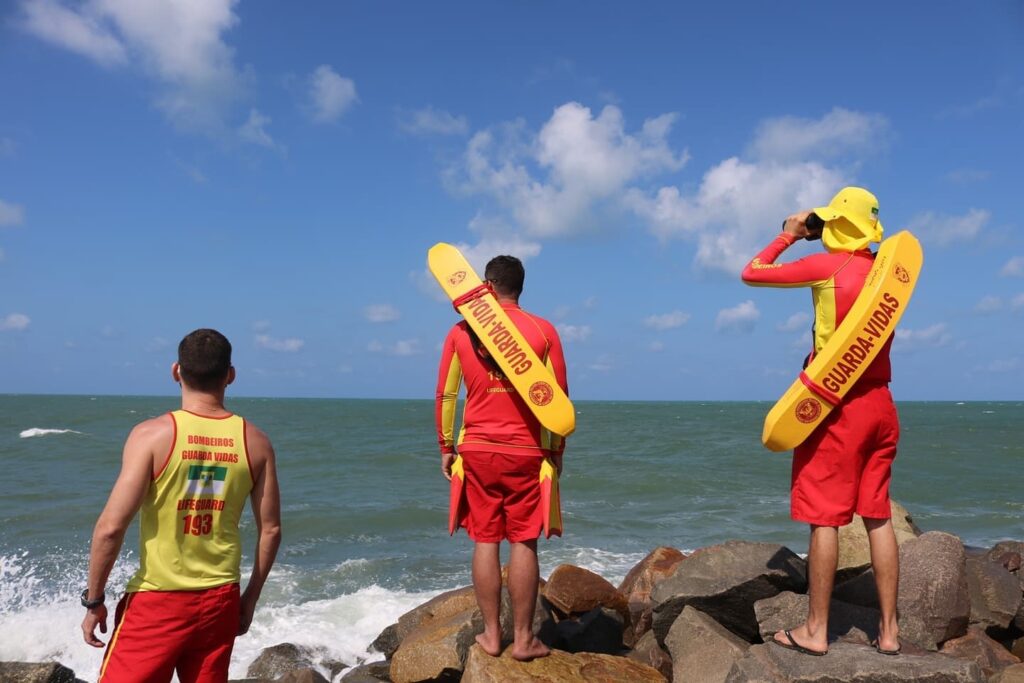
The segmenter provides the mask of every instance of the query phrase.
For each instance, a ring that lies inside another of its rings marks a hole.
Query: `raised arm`
[[[251,505],[257,529],[257,537],[252,570],[248,583],[241,597],[241,614],[238,636],[246,633],[251,624],[257,602],[275,559],[281,538],[280,497],[276,468],[276,458],[271,442],[261,430],[246,421],[245,429],[246,443],[253,469],[254,484],[250,497]]]
[[[455,348],[455,338],[460,328],[456,326],[449,333],[444,343],[439,368],[437,385],[435,395],[435,420],[438,442],[441,453],[442,471],[447,479],[451,480],[451,466],[455,458],[454,428],[458,394],[462,381],[462,370],[460,361]]]

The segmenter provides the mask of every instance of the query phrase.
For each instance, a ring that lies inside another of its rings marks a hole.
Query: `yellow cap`
[[[866,248],[872,242],[880,242],[883,235],[883,227],[879,219],[879,206],[877,198],[865,189],[851,186],[843,188],[833,198],[828,206],[814,209],[814,213],[826,222],[822,236],[823,244],[829,252],[843,251],[850,252]]]

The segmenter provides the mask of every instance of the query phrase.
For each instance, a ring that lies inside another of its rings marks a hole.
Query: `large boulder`
[[[907,542],[899,550],[900,572],[897,603],[901,639],[909,641],[929,650],[937,650],[939,645],[947,640],[964,635],[967,630],[971,607],[967,584],[964,547],[958,537],[942,532],[929,532]]]
[[[680,564],[674,573],[654,586],[651,596],[655,606],[653,612],[653,629],[659,641],[663,643],[673,623],[686,605],[693,606],[738,635],[751,642],[758,639],[758,626],[752,605],[758,600],[773,596],[784,590],[802,592],[806,585],[806,563],[789,549],[777,544],[731,541],[697,551]]]
[[[406,636],[427,620],[436,619],[444,619],[476,606],[475,594],[472,585],[442,593],[399,617],[398,622],[389,626],[377,636],[370,647],[371,651],[381,652],[389,660]]]
[[[803,623],[807,617],[809,600],[808,595],[784,592],[776,596],[755,602],[754,609],[761,637],[766,643],[776,633],[785,629],[790,629]],[[879,612],[873,609],[832,600],[830,604],[828,630],[830,640],[840,640],[868,645],[877,636],[879,617]]]
[[[1003,565],[985,558],[967,558],[966,563],[966,571],[970,602],[970,622],[985,627],[1007,628],[1017,615],[1022,603],[1022,592],[1018,577],[1010,573]]]
[[[639,640],[651,628],[653,604],[650,595],[654,586],[662,580],[675,572],[678,566],[686,557],[684,553],[672,547],[662,546],[655,549],[630,570],[618,588],[619,592],[626,597],[630,618],[630,627],[624,635],[625,644],[630,647]]]
[[[870,562],[870,549],[867,532],[862,519],[859,515],[854,515],[853,521],[849,524],[839,528],[838,537],[838,572],[842,575],[856,569],[868,566]],[[901,545],[906,541],[920,536],[922,532],[914,523],[910,515],[904,507],[895,501],[891,501],[892,522],[898,544]]]
[[[573,565],[564,564],[556,567],[539,593],[563,616],[589,612],[596,608],[603,607],[615,610],[621,614],[624,622],[628,622],[629,616],[625,596],[616,589],[610,582],[593,572]]]
[[[671,654],[675,681],[701,681],[705,683],[719,683],[724,681],[735,663],[744,657],[750,645],[707,615],[687,605],[673,623],[665,640],[665,646]]]
[[[289,672],[313,667],[316,655],[312,649],[289,643],[282,643],[263,649],[258,657],[249,665],[246,675],[250,678],[256,678],[275,679]]]
[[[727,683],[963,683],[984,683],[986,678],[976,663],[933,654],[918,656],[905,654],[894,657],[879,654],[872,648],[845,642],[831,644],[828,656],[812,657],[770,644],[754,645],[743,659],[736,663],[726,678]]]
[[[461,683],[586,683],[597,681],[604,683],[664,683],[666,679],[658,670],[629,658],[590,653],[572,654],[553,650],[549,656],[526,662],[520,662],[512,658],[508,649],[499,657],[490,657],[477,644],[470,649]]]
[[[362,664],[351,669],[344,674],[341,679],[341,683],[371,683],[390,682],[390,663],[385,660],[375,662]]]
[[[474,601],[472,605],[463,611],[447,617],[436,617],[423,620],[418,627],[407,635],[391,657],[390,676],[395,683],[410,683],[440,679],[457,678],[463,669],[469,648],[474,644],[476,635],[483,632],[483,619]]]
[[[329,679],[325,677],[316,670],[312,668],[306,668],[291,671],[275,680],[279,683],[330,683]]]
[[[74,671],[56,662],[40,663],[14,662],[0,662],[0,681],[7,683],[73,683],[77,680]]]
[[[989,679],[989,683],[1024,683],[1024,663],[1013,665],[1004,669]]]
[[[636,643],[627,656],[634,660],[657,669],[668,680],[673,680],[673,662],[670,654],[658,645],[656,637],[652,631],[647,631]]]
[[[1020,659],[1012,654],[991,638],[980,628],[976,626],[971,626],[966,635],[948,641],[943,644],[940,652],[950,656],[976,662],[982,669],[986,676],[990,676],[1014,664],[1020,663]]]

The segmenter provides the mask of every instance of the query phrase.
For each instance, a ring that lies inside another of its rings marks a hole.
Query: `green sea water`
[[[440,472],[431,401],[259,399],[229,399],[229,407],[256,423],[271,437],[277,451],[282,492],[284,542],[251,635],[238,640],[232,672],[239,677],[260,648],[283,640],[323,646],[347,662],[367,656],[366,647],[383,625],[435,592],[468,583],[471,544],[463,532],[450,539],[446,531],[447,484]],[[539,544],[543,573],[563,562],[581,564],[617,581],[649,550],[662,543],[687,550],[734,538],[779,542],[805,553],[807,528],[788,520],[789,455],[768,453],[759,442],[762,420],[770,405],[764,402],[578,402],[577,433],[570,438],[561,482],[566,536]],[[90,532],[118,471],[122,442],[135,422],[178,407],[172,397],[0,396],[0,630],[12,636],[0,640],[0,660],[59,658],[86,680],[95,675],[99,656],[79,641],[77,596],[85,582]],[[955,532],[968,544],[983,546],[1005,538],[1024,539],[1024,503],[1019,474],[1024,461],[1024,402],[898,402],[902,434],[891,493],[910,510],[921,529]],[[111,588],[122,586],[133,566],[136,532],[131,530]],[[251,540],[252,522],[247,517],[243,530]]]

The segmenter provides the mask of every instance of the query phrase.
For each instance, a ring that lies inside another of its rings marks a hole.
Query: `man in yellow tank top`
[[[107,632],[106,583],[130,523],[140,509],[140,568],[130,580],[116,611],[113,630],[98,678],[103,683],[169,681],[175,670],[181,683],[226,681],[234,638],[248,631],[258,599],[275,558],[280,539],[280,504],[273,445],[257,427],[224,408],[225,389],[235,378],[229,341],[216,330],[198,329],[181,340],[171,376],[181,385],[182,409],[139,423],[125,442],[121,471],[98,521],[92,539],[88,584],[81,597],[87,613],[82,625],[85,642],[97,648],[105,646],[94,631]],[[257,529],[253,569],[244,593],[239,592],[241,543],[238,529],[246,499],[250,499]]]

